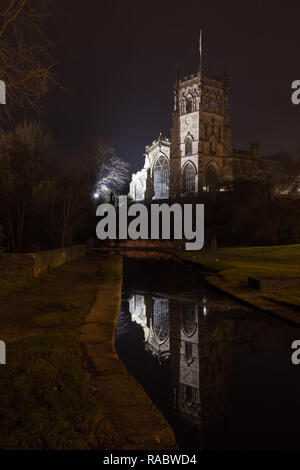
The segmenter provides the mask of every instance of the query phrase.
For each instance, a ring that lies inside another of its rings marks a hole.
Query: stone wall
[[[86,254],[86,245],[73,245],[68,247],[53,250],[43,251],[35,253],[17,254],[0,254],[0,276],[7,277],[11,276],[16,277],[36,277],[45,272],[49,269],[57,267],[68,261],[78,258]]]
[[[300,278],[256,278],[248,277],[248,286],[266,292],[274,292],[290,290],[296,290],[300,288]]]

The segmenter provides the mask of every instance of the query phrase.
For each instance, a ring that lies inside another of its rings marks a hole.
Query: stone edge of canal
[[[95,372],[93,380],[98,390],[98,395],[103,407],[103,412],[109,421],[116,436],[119,450],[157,450],[178,449],[173,430],[162,414],[152,402],[144,390],[128,372],[116,353],[114,345],[115,337],[115,329],[120,309],[122,285],[122,270],[123,260],[121,256],[103,256],[99,255],[99,261],[103,275],[100,280],[96,300],[83,325],[80,329],[80,340],[83,344],[93,364]]]

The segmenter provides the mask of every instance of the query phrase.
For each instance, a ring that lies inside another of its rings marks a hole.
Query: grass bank
[[[100,401],[92,381],[87,356],[79,341],[79,329],[95,300],[101,281],[108,273],[119,269],[120,262],[118,257],[111,256],[102,258],[85,257],[71,262],[54,270],[42,278],[23,285],[16,294],[13,279],[11,281],[10,295],[2,295],[0,299],[0,323],[1,339],[7,341],[7,364],[0,367],[0,449],[98,449],[113,448],[115,444],[109,423],[105,418]],[[11,340],[12,337],[20,340]]]
[[[214,250],[209,250],[197,252],[187,251],[180,251],[179,256],[183,259],[201,264],[204,268],[210,271],[220,278],[227,286],[233,289],[237,292],[248,291],[248,277],[260,277],[277,278],[300,277],[300,245],[287,245],[285,246],[249,247],[226,248]],[[284,290],[274,293],[263,293],[259,291],[253,291],[253,295],[268,299],[298,309],[300,308],[300,290],[285,291]]]
[[[35,279],[28,278],[12,277],[0,277],[0,296],[12,294],[10,293],[16,293],[28,288],[34,285]]]

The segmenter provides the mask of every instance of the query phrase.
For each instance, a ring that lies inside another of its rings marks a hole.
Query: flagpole
[[[200,75],[200,79],[202,79],[202,30],[200,30],[199,47],[200,63],[200,71],[199,69]]]
[[[202,101],[202,96],[203,78],[203,71],[202,52],[202,30],[200,30],[199,47],[199,53],[200,57],[199,66],[199,88],[200,94],[199,92],[200,98],[200,105]]]

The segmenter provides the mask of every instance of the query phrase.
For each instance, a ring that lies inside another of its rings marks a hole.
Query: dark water
[[[125,261],[124,274],[123,299],[116,332],[116,346],[119,356],[129,371],[143,387],[174,429],[178,443],[182,449],[300,449],[300,367],[291,363],[291,343],[300,337],[299,329],[280,320],[246,307],[206,286],[197,271],[170,263]]]

